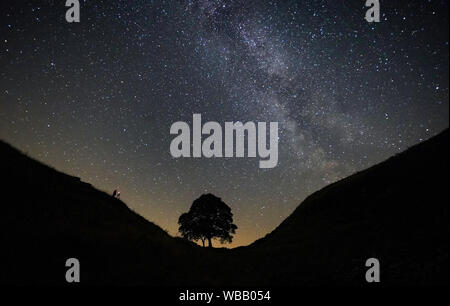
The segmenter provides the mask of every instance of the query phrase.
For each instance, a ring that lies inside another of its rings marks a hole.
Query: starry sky
[[[248,244],[270,232],[290,214],[306,196],[332,182],[375,164],[447,128],[449,120],[449,90],[448,1],[381,1],[381,23],[368,23],[364,19],[366,9],[364,0],[295,1],[211,0],[187,1],[131,0],[81,1],[81,23],[67,23],[65,19],[65,0],[19,1],[1,0],[0,10],[0,138],[39,160],[69,174],[74,175],[109,193],[116,188],[120,189],[122,199],[130,208],[177,236],[178,218],[201,194],[210,192],[222,198],[232,209],[238,229],[231,247]],[[193,113],[202,113],[202,121],[275,121],[279,122],[279,161],[275,169],[258,168],[259,158],[173,158],[170,154],[170,126],[177,121],[192,122]]]

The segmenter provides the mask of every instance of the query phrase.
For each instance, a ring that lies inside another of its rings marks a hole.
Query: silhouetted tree
[[[208,242],[210,247],[212,247],[212,238],[219,238],[221,243],[227,242],[231,243],[233,238],[231,234],[234,234],[237,227],[233,222],[233,215],[230,207],[225,204],[221,199],[211,194],[204,194],[194,201],[190,209],[187,213],[183,213],[179,218],[178,222],[180,226],[179,231],[184,238],[195,241],[201,240],[204,247],[206,239]]]

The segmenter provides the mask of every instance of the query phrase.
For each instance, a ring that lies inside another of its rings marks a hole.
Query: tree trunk
[[[203,247],[205,247],[205,240],[203,238],[202,241]]]
[[[212,248],[212,242],[211,238],[208,238],[209,245],[207,246],[211,248]]]

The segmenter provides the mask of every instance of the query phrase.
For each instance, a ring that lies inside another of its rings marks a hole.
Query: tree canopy
[[[237,227],[233,222],[233,215],[229,206],[224,203],[221,199],[211,194],[204,194],[194,201],[189,211],[181,215],[178,221],[179,225],[179,231],[183,237],[189,240],[196,241],[201,240],[204,246],[206,241],[208,241],[210,247],[212,247],[212,239],[215,238],[220,239],[220,243],[231,243]]]

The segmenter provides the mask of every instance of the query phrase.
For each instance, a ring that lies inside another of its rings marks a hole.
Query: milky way
[[[142,215],[177,236],[177,219],[202,193],[211,192],[222,198],[232,209],[238,229],[233,246],[247,244],[271,231],[291,213],[306,196],[328,184],[381,161],[437,133],[448,126],[448,1],[381,1],[381,23],[368,23],[364,19],[366,9],[364,0],[302,1],[81,1],[81,23],[65,22],[65,1],[2,1],[0,37],[0,138],[59,170],[75,175],[109,193],[118,186],[125,203]],[[279,121],[279,163],[274,169],[258,169],[256,158],[173,158],[170,154],[170,125],[177,121],[192,122],[192,113],[201,113],[203,121]]]

